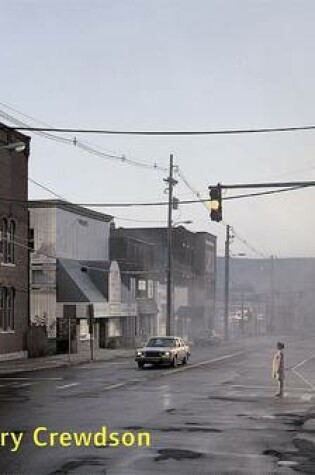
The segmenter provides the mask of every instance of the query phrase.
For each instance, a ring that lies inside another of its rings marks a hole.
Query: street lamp
[[[23,142],[15,142],[2,146],[0,146],[0,150],[5,149],[14,151],[18,153],[19,153],[25,150],[26,146],[27,145]]]

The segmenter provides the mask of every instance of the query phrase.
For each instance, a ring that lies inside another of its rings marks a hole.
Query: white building
[[[64,294],[66,290],[58,288],[58,269],[67,267],[72,262],[72,271],[77,270],[77,278],[72,282],[78,291],[82,290],[82,300],[94,302],[95,301],[106,303],[105,297],[92,286],[85,275],[81,272],[80,261],[94,261],[107,262],[109,258],[109,237],[111,216],[97,212],[59,200],[29,201],[30,223],[30,237],[33,249],[31,253],[31,274],[30,278],[31,288],[31,320],[33,324],[41,324],[45,322],[48,338],[56,338],[57,326],[57,318],[65,316],[65,302],[58,298],[59,293]],[[86,310],[82,305],[77,307],[78,315],[85,316]],[[69,283],[71,280],[71,271],[68,275]],[[85,277],[86,281],[85,290],[83,282]]]

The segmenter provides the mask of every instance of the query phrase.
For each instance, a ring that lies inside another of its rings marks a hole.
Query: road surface
[[[216,348],[193,348],[193,356],[187,367],[138,370],[133,360],[123,359],[107,362],[98,362],[71,367],[8,375],[0,377],[0,459],[0,474],[80,475],[169,474],[175,473],[194,474],[224,473],[243,474],[284,473],[315,473],[315,338],[294,339],[290,337],[286,342],[285,356],[286,362],[285,398],[281,401],[273,396],[276,390],[270,379],[270,365],[276,340],[260,339],[235,342]],[[34,429],[45,426],[40,433],[40,442],[49,444],[49,433],[98,433],[103,426],[109,432],[140,434],[144,432],[150,434],[150,445],[136,446],[66,446],[62,447],[57,437],[54,446],[37,447],[33,439]],[[18,449],[14,452],[14,440],[22,435]]]

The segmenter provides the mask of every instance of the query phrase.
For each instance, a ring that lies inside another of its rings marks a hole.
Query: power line
[[[234,228],[232,226],[232,231],[235,238],[236,238],[250,250],[255,254],[263,258],[268,258],[268,256],[259,250],[251,244],[237,232],[236,232]]]
[[[43,185],[40,184],[34,180],[31,179],[32,183],[33,183],[39,186],[43,189],[51,193],[55,196],[62,200],[74,205],[78,206],[82,206],[94,208],[113,208],[118,207],[122,208],[126,207],[143,207],[160,206],[164,206],[168,205],[168,201],[142,202],[123,202],[119,203],[91,202],[82,202],[78,203],[70,201],[62,197]],[[234,200],[235,199],[255,197],[259,196],[268,195],[290,191],[293,191],[304,188],[308,188],[315,185],[302,185],[300,186],[277,190],[247,194],[236,195],[228,197],[223,197],[222,201]],[[208,198],[197,198],[199,199],[185,200],[179,200],[177,204],[182,205],[200,203],[206,203],[211,200]],[[14,202],[24,204],[28,201],[23,200],[0,197],[0,201],[9,202]]]
[[[101,150],[98,146],[90,144],[86,141],[78,140],[75,136],[67,138],[45,132],[45,129],[53,131],[56,129],[45,124],[46,127],[30,127],[27,123],[20,120],[4,111],[0,111],[0,116],[8,121],[18,125],[18,127],[8,127],[13,130],[28,130],[47,139],[59,142],[79,148],[91,154],[107,160],[118,161],[121,163],[148,169],[152,169],[165,172],[167,169],[157,164],[156,162],[152,163],[128,158],[125,154],[119,155],[109,152]],[[21,115],[37,122],[37,120],[30,116],[26,115],[7,105],[0,103],[4,106]]]
[[[202,198],[199,192],[197,192],[194,188],[183,175],[182,171],[178,169],[178,173],[181,178],[187,187],[197,196],[198,200],[199,201],[204,205],[207,210],[208,211],[209,211],[208,207],[205,205],[205,201]],[[232,230],[235,237],[239,239],[246,247],[256,254],[262,257],[266,256],[260,251],[250,244],[249,244],[247,240],[243,238],[231,227]],[[242,197],[239,194],[238,196],[230,197],[230,199]],[[260,194],[270,194],[270,192],[263,192]],[[222,223],[226,228],[227,224],[226,223]],[[257,196],[257,192],[256,194],[252,194],[252,195]],[[229,198],[222,198],[222,200],[227,199]],[[282,190],[276,190],[279,192]],[[287,191],[286,189],[282,191]],[[248,197],[248,195],[245,196]]]
[[[315,129],[315,125],[306,125],[304,126],[298,126],[259,128],[237,129],[207,130],[198,130],[194,131],[190,130],[167,131],[129,130],[94,129],[82,128],[52,127],[34,127],[26,126],[12,127],[13,130],[25,131],[42,132],[70,133],[85,134],[119,135],[131,135],[154,136],[187,136],[210,135],[232,135],[247,134],[268,133],[289,132],[306,131]]]
[[[31,178],[28,178],[29,181],[44,190],[50,193],[59,199],[63,200],[64,201],[69,201],[60,195],[56,193],[44,185],[43,185],[35,180]]]
[[[32,247],[28,245],[22,244],[21,242],[14,240],[10,240],[13,244],[17,246],[25,249],[37,255],[41,255],[50,259],[55,259],[53,260],[59,259],[57,255],[48,254],[47,252],[43,252]],[[150,270],[146,269],[144,270],[131,270],[127,271],[121,270],[120,273],[123,274],[154,274],[152,273],[159,274],[164,273],[166,269],[152,269]],[[82,273],[84,270],[83,269],[87,269],[96,270],[108,273],[111,271],[97,267],[89,266],[82,264],[81,266]],[[33,260],[32,264],[37,265],[40,263]],[[77,266],[72,266],[73,268],[77,268]],[[84,260],[81,261],[84,262]]]

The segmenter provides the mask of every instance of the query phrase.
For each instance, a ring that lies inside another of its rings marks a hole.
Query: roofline
[[[167,233],[167,226],[157,227],[120,227],[115,227],[115,231],[119,231],[122,230],[128,232],[128,230],[135,231],[133,230],[140,231],[140,230],[147,231],[162,231],[163,233]],[[179,225],[179,226],[172,227],[173,232],[174,231],[180,229],[185,230],[183,231],[192,235],[206,235],[215,240],[217,239],[217,236],[213,234],[206,231],[192,231],[188,229],[184,226],[183,225]]]
[[[98,212],[70,202],[56,199],[57,200],[32,200],[28,201],[28,208],[57,208],[74,213],[79,214],[82,216],[87,217],[101,221],[106,222],[110,222],[114,219],[113,216]]]

